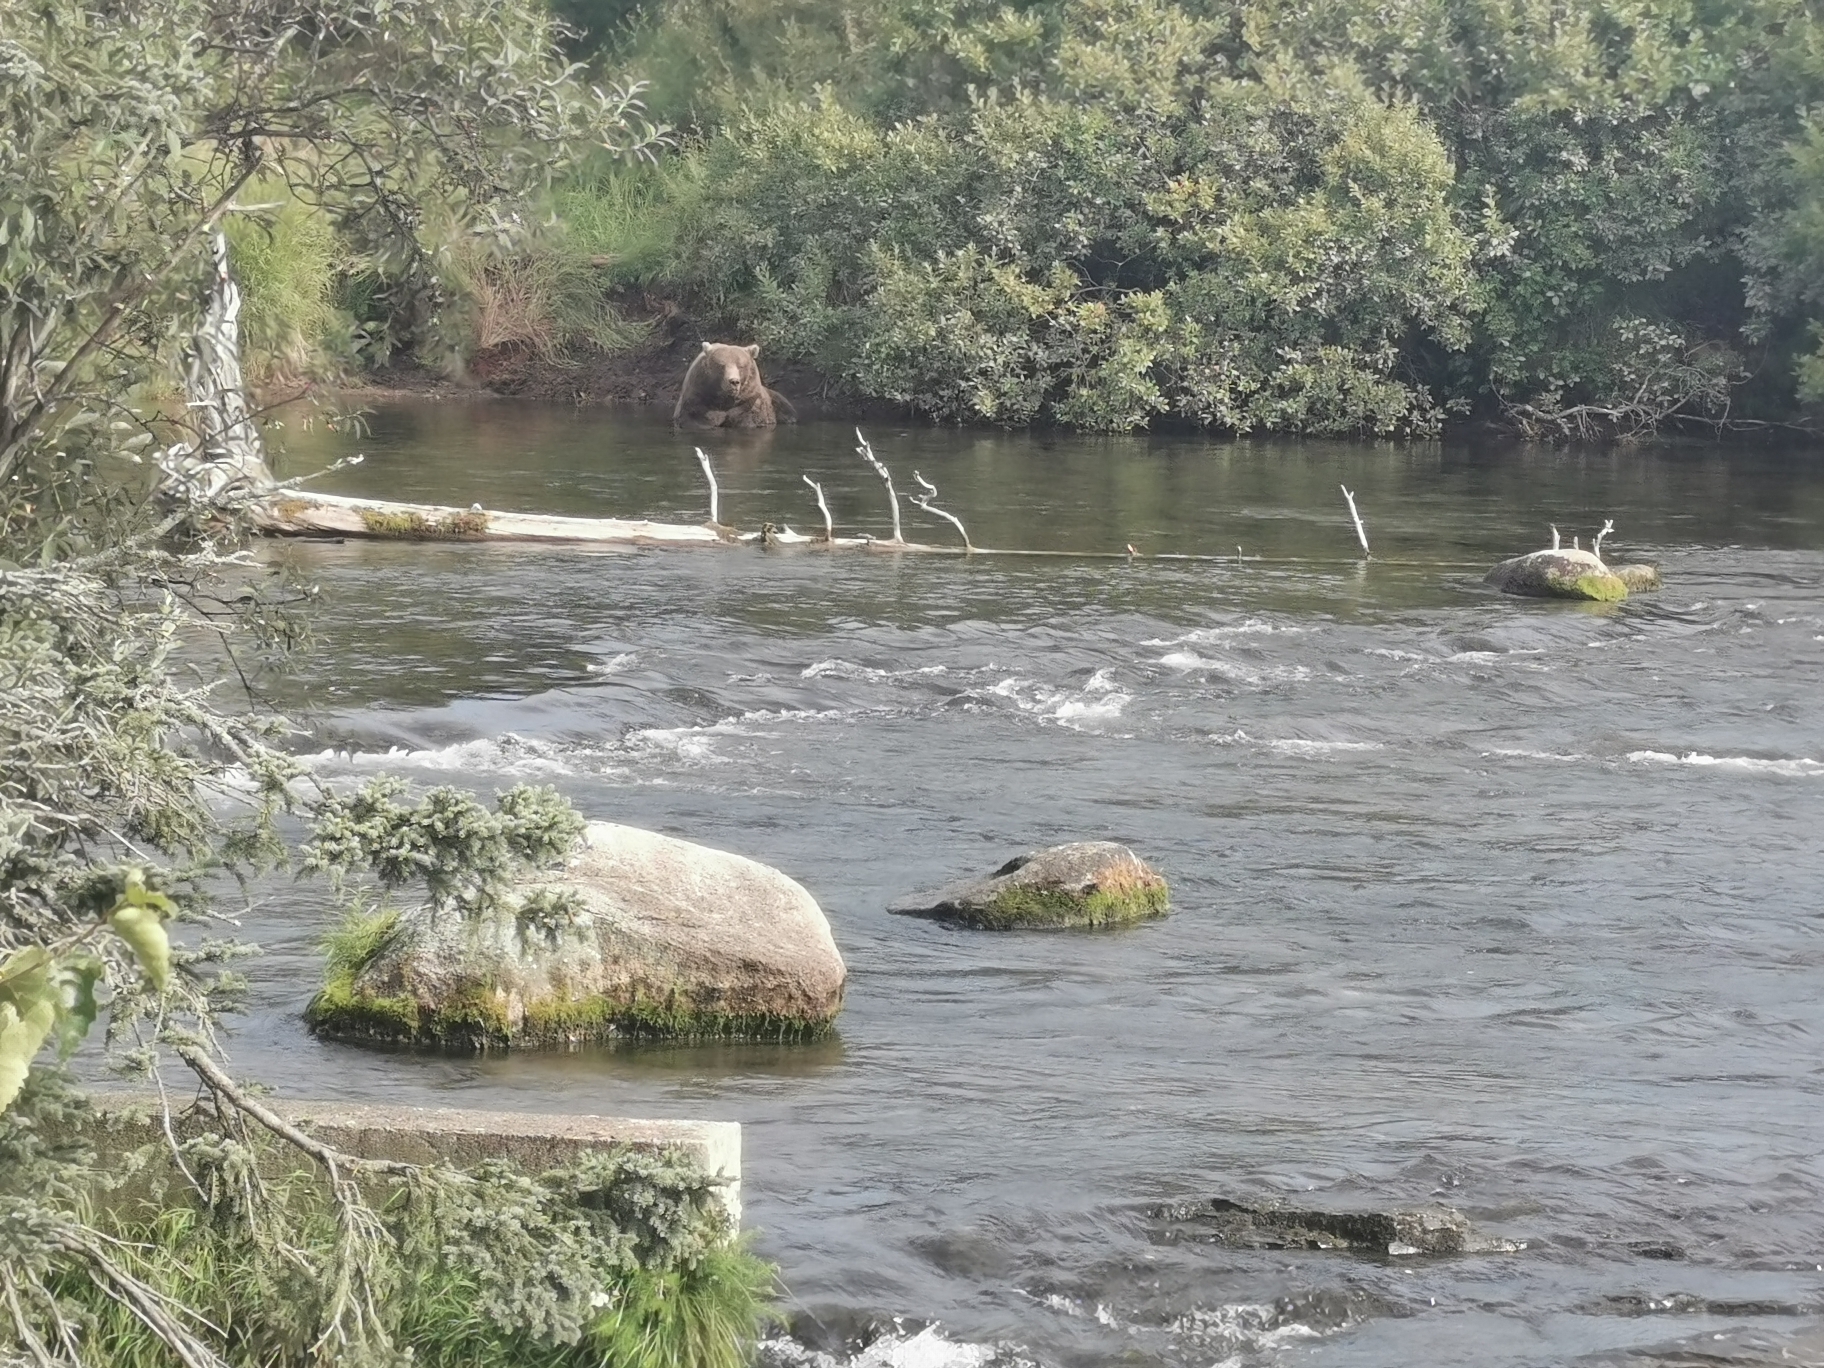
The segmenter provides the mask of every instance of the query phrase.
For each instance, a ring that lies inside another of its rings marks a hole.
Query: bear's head
[[[738,345],[704,342],[702,346],[702,359],[710,370],[709,378],[723,401],[730,403],[756,397],[762,389],[762,382],[756,362],[759,350],[757,345]]]

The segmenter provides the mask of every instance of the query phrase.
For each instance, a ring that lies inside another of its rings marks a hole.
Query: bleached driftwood
[[[719,514],[719,488],[709,459],[702,447],[696,447],[695,452],[707,480],[710,494],[710,523],[718,526],[722,523]]]
[[[1595,537],[1592,550],[1599,561],[1602,556],[1602,540],[1614,531],[1614,523],[1612,519],[1605,519],[1604,525]]]
[[[962,537],[965,550],[971,552],[975,549],[961,520],[955,515],[935,506],[932,501],[938,493],[936,486],[924,478],[916,469],[913,477],[922,489],[920,494],[906,496],[915,506],[926,512],[942,518],[954,525]]]
[[[416,541],[442,540],[597,543],[664,546],[717,545],[725,540],[714,528],[639,520],[585,518],[391,502],[336,495],[294,492],[269,500],[252,511],[257,529],[278,535],[331,536]]]
[[[253,507],[249,512],[255,530],[272,535],[411,541],[469,541],[669,547],[807,544],[817,540],[789,529],[739,533],[725,527],[668,523],[642,519],[592,518],[486,510],[479,505],[464,507],[406,503],[288,490]],[[836,549],[958,554],[960,549],[905,541],[889,542],[865,536],[834,538],[828,543]]]
[[[857,452],[884,481],[887,491],[893,526],[893,543],[903,542],[899,504],[890,472],[874,453],[870,444],[858,427],[855,432],[858,440]]]
[[[1371,558],[1369,543],[1363,522],[1359,514],[1353,493],[1344,486],[1339,485],[1346,500],[1364,558]]]
[[[813,480],[807,475],[802,475],[802,479],[815,493],[818,506],[823,517],[825,528],[825,539],[828,544],[835,545],[832,516],[825,497],[825,493],[821,484]]]

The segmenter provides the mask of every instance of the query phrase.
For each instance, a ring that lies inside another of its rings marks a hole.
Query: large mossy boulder
[[[1060,845],[1015,857],[989,876],[959,881],[890,906],[893,914],[924,917],[989,930],[1040,929],[1111,926],[1163,915],[1169,908],[1168,882],[1124,845],[1099,840]]]
[[[1578,549],[1549,549],[1530,553],[1501,562],[1487,573],[1483,581],[1505,593],[1523,596],[1564,598],[1604,602],[1620,601],[1627,597],[1630,588],[1624,579],[1592,552]]]
[[[846,970],[823,913],[807,891],[781,872],[743,857],[635,828],[591,821],[566,866],[482,917],[420,908],[377,928],[366,961],[337,969],[306,1011],[310,1026],[319,1036],[461,1048],[564,1046],[625,1035],[781,1039],[816,1035],[827,1028],[842,1006]]]

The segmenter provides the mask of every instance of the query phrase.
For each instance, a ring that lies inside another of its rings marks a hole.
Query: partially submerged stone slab
[[[1165,879],[1125,846],[1113,841],[1075,842],[1030,852],[1012,859],[988,877],[962,880],[892,905],[888,910],[897,915],[919,916],[982,929],[1070,928],[1115,925],[1163,915],[1169,909],[1169,888]]]
[[[306,1013],[313,1031],[326,1037],[468,1048],[561,1046],[626,1035],[787,1039],[823,1032],[841,1009],[846,971],[825,918],[810,893],[782,873],[751,859],[636,828],[593,821],[561,876],[527,887],[518,903],[484,919],[462,918],[421,909],[404,914],[367,964],[324,987]]]
[[[1506,593],[1522,596],[1564,598],[1606,602],[1620,601],[1627,597],[1629,586],[1620,575],[1590,551],[1575,549],[1550,549],[1533,552],[1501,562],[1485,575],[1484,582]]]
[[[1351,1250],[1392,1255],[1517,1252],[1524,1244],[1479,1234],[1459,1210],[1438,1204],[1390,1210],[1332,1211],[1295,1207],[1274,1200],[1242,1201],[1220,1197],[1162,1207],[1154,1214],[1178,1226],[1195,1225],[1201,1238],[1241,1248]]]

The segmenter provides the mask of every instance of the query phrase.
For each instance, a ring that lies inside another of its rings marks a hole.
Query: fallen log
[[[253,528],[268,535],[386,540],[596,544],[641,547],[735,546],[752,544],[815,545],[843,549],[959,553],[960,549],[859,537],[820,538],[783,530],[743,533],[713,524],[675,524],[642,519],[592,518],[486,510],[477,504],[466,508],[368,499],[351,496],[285,491],[250,507]]]

